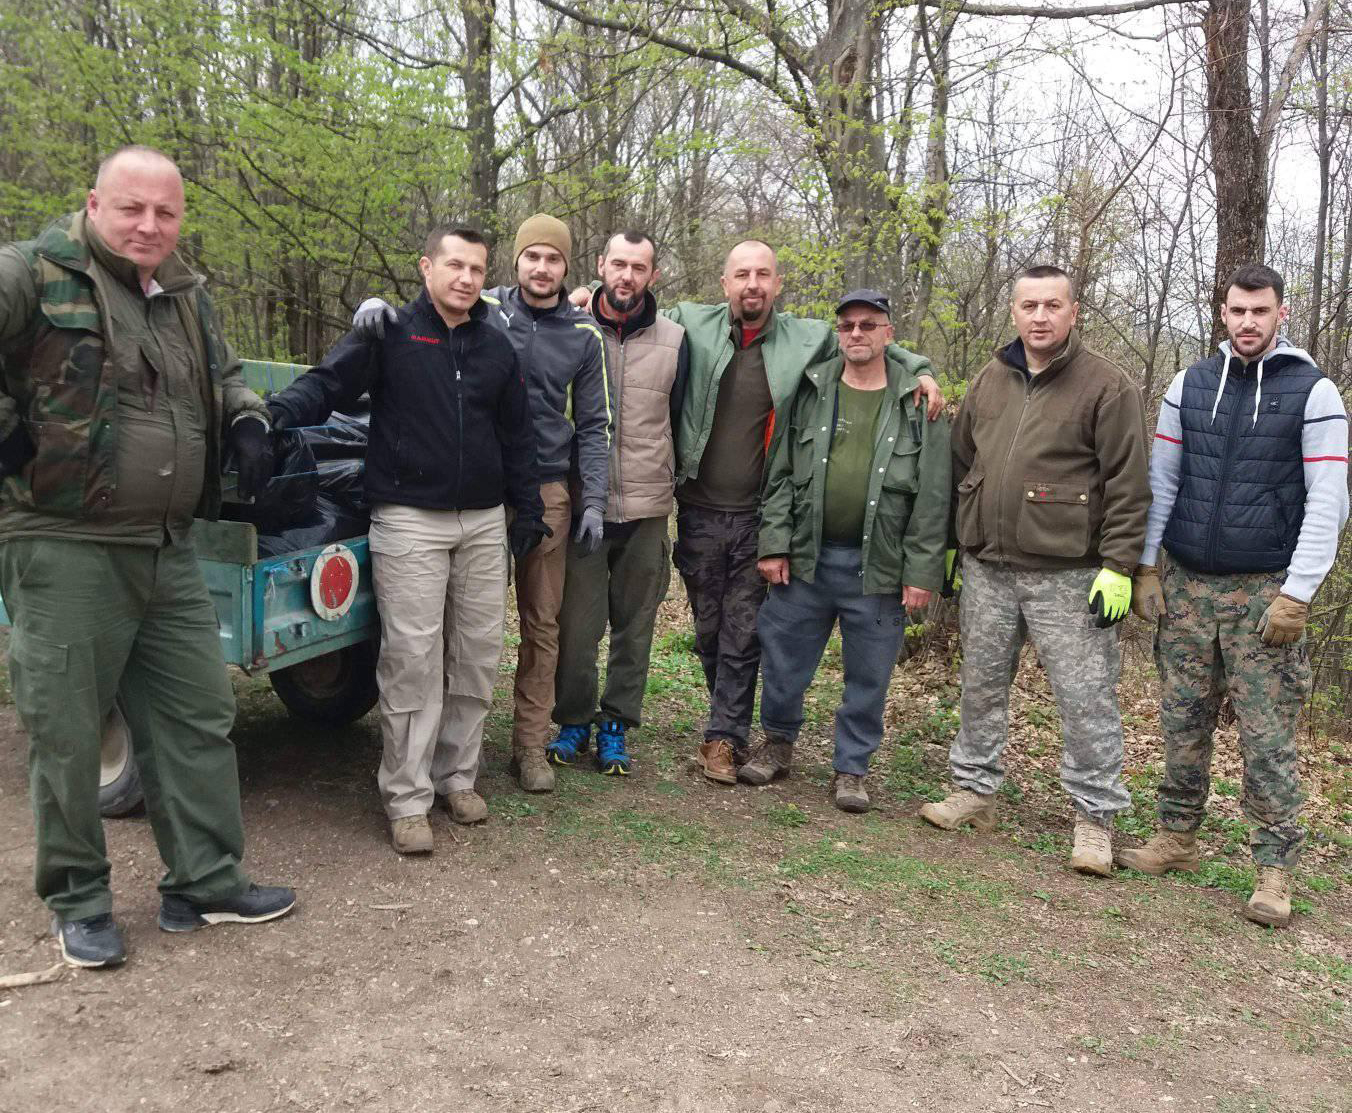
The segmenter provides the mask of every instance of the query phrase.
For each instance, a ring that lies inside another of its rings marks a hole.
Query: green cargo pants
[[[222,655],[216,616],[193,551],[184,543],[156,548],[22,537],[0,543],[0,589],[11,618],[10,669],[14,702],[29,736],[30,791],[36,822],[36,891],[52,911],[67,921],[111,911],[110,874],[98,801],[101,727],[118,696],[130,729],[150,822],[166,871],[158,888],[200,902],[233,896],[249,885],[240,865],[244,846],[235,753],[228,735],[234,720],[234,698]]]
[[[563,726],[617,718],[630,728],[640,726],[656,613],[667,592],[671,574],[671,548],[666,517],[641,519],[632,533],[620,539],[604,539],[596,552],[586,555],[578,544],[569,544],[563,600],[559,618],[560,634],[553,720]],[[597,649],[609,623],[610,643],[605,690],[598,705]]]

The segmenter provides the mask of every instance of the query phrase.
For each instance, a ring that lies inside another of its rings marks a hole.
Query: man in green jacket
[[[905,629],[905,610],[924,608],[943,583],[951,488],[948,421],[927,422],[911,397],[929,361],[888,344],[893,337],[888,298],[865,288],[848,294],[838,305],[836,330],[843,353],[807,369],[789,412],[786,435],[780,437],[770,463],[761,509],[758,570],[771,587],[757,620],[763,659],[761,718],[767,741],[739,771],[741,781],[763,785],[789,771],[793,746],[803,722],[803,699],[837,619],[840,623],[846,685],[836,719],[833,790],[835,806],[852,813],[871,807],[864,783],[871,757],[881,743],[887,686]]]
[[[707,779],[720,784],[736,784],[736,767],[750,757],[748,742],[760,655],[756,624],[766,586],[757,568],[760,503],[766,462],[785,423],[781,420],[806,369],[837,354],[834,331],[824,321],[800,319],[773,309],[782,285],[774,250],[760,240],[747,240],[732,247],[720,281],[728,300],[720,306],[681,302],[666,314],[685,328],[690,357],[689,379],[676,431],[678,516],[674,562],[683,579],[694,617],[695,644],[710,692],[710,716],[697,759]],[[938,414],[943,399],[932,376],[921,375],[917,389],[927,398],[931,417]]]
[[[252,498],[272,474],[271,434],[264,402],[243,383],[240,368],[218,330],[201,282],[174,254],[185,209],[182,178],[172,160],[148,147],[128,147],[103,162],[84,209],[51,225],[36,240],[0,247],[0,587],[11,619],[10,672],[15,705],[28,733],[31,796],[36,820],[36,889],[52,912],[63,957],[75,966],[118,966],[126,957],[120,933],[111,918],[110,871],[99,814],[100,735],[116,699],[130,727],[151,825],[167,871],[161,881],[160,928],[183,932],[225,921],[253,923],[282,916],[296,903],[290,888],[254,886],[242,870],[243,838],[235,755],[229,736],[236,707],[221,650],[216,614],[187,536],[194,516],[215,517],[220,505],[222,450],[228,447],[237,462],[239,493]]]
[[[1120,368],[1083,346],[1074,327],[1078,309],[1069,275],[1057,267],[1041,266],[1025,271],[1015,282],[1010,312],[1020,337],[998,352],[973,380],[954,425],[953,448],[958,540],[965,558],[960,620],[963,653],[961,723],[949,757],[955,791],[942,802],[926,804],[919,814],[936,827],[951,829],[968,823],[987,831],[995,824],[995,794],[1003,781],[1009,693],[1024,642],[1031,637],[1056,697],[1063,726],[1062,782],[1076,812],[1072,867],[1088,874],[1111,875],[1111,820],[1131,800],[1121,782],[1123,743],[1116,689],[1120,666],[1116,628],[1130,605],[1131,577],[1143,547],[1150,496],[1141,392]]]

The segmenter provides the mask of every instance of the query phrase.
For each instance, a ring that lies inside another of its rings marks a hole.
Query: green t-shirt
[[[848,386],[842,381],[838,388],[837,419],[828,459],[823,510],[823,540],[857,547],[861,542],[874,445],[876,424],[885,395],[885,388],[862,390]]]

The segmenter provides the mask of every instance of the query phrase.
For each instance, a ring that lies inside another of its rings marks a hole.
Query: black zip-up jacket
[[[603,338],[595,319],[563,298],[558,306],[537,316],[524,300],[519,286],[501,286],[485,290],[482,298],[501,313],[490,320],[506,332],[518,354],[528,386],[535,425],[540,482],[567,480],[575,453],[582,505],[573,507],[575,513],[590,507],[604,512],[607,503],[609,458],[612,417]]]
[[[369,390],[371,397],[370,437],[366,465],[366,489],[368,500],[441,510],[485,509],[508,503],[524,520],[541,520],[543,513],[536,463],[536,442],[526,387],[515,352],[503,331],[486,320],[494,308],[477,301],[467,322],[450,331],[424,292],[398,310],[397,323],[387,324],[383,341],[366,341],[349,332],[314,367],[268,401],[295,426],[321,424],[334,409],[344,410]]]

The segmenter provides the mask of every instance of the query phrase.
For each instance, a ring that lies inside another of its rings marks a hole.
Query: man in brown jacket
[[[1105,877],[1111,873],[1111,818],[1131,801],[1121,782],[1122,734],[1116,691],[1120,662],[1115,625],[1130,604],[1130,579],[1143,544],[1150,499],[1143,404],[1139,390],[1120,368],[1083,346],[1074,327],[1078,310],[1069,276],[1057,267],[1040,266],[1024,272],[1015,282],[1011,310],[1019,338],[997,353],[972,382],[953,429],[958,541],[965,556],[960,621],[963,655],[961,725],[949,757],[956,789],[945,801],[927,804],[919,814],[934,826],[950,830],[967,823],[988,831],[995,825],[995,794],[1003,781],[1010,687],[1024,640],[1031,637],[1056,696],[1063,726],[1062,784],[1076,807],[1073,868]]]

